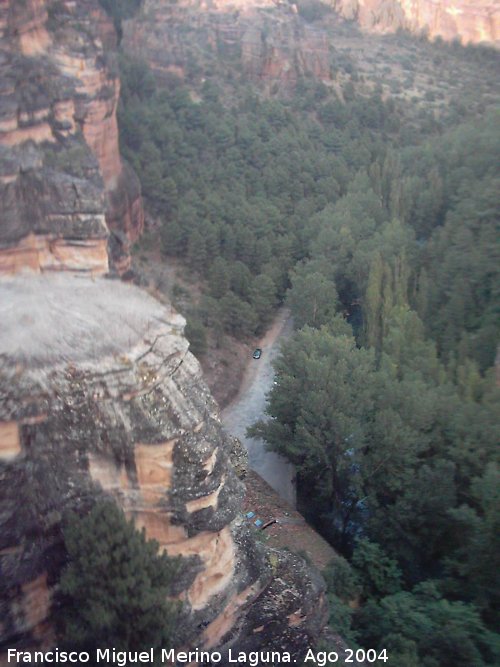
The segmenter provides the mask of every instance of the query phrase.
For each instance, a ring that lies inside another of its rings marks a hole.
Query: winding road
[[[292,319],[288,310],[282,307],[278,313],[272,325],[256,346],[262,348],[262,356],[258,361],[250,357],[237,397],[222,411],[222,421],[226,429],[244,444],[248,452],[250,467],[262,477],[277,493],[293,507],[296,506],[295,471],[293,465],[276,453],[267,451],[263,440],[246,437],[246,429],[258,420],[266,417],[265,413],[266,395],[273,386],[274,372],[271,364],[279,352],[280,342],[290,337],[293,331]]]

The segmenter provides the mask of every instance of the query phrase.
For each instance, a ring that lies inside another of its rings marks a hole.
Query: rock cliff
[[[310,74],[327,81],[331,78],[329,46],[325,32],[319,25],[305,23],[297,14],[295,6],[282,3],[278,6],[271,0],[258,0],[252,2],[217,0],[208,3],[203,0],[180,0],[176,4],[158,0],[145,0],[140,14],[124,24],[123,44],[127,50],[131,50],[145,59],[160,79],[171,73],[183,76],[190,63],[201,62],[206,70],[210,70],[210,62],[217,60],[219,69],[226,60],[232,66],[239,61],[246,76],[255,80],[295,82],[298,76]]]
[[[269,89],[275,82],[293,85],[300,76],[311,75],[328,84],[340,83],[335,53],[342,41],[342,20],[356,21],[365,32],[384,34],[402,29],[417,34],[427,34],[430,38],[441,37],[447,40],[459,39],[464,43],[484,43],[495,46],[500,45],[500,8],[492,0],[441,2],[433,0],[324,0],[320,20],[302,10],[299,3],[271,0],[179,0],[173,3],[162,0],[144,0],[140,13],[124,23],[123,45],[127,51],[135,53],[148,62],[159,81],[168,81],[171,75],[192,77],[194,72],[205,72],[209,77],[215,66],[219,72],[224,72],[224,64],[234,74],[235,65],[250,79],[264,83]]]
[[[52,602],[64,556],[59,522],[66,509],[83,512],[102,494],[111,495],[146,533],[171,555],[182,555],[184,565],[173,592],[185,602],[181,636],[185,646],[226,649],[287,649],[300,656],[322,629],[325,611],[322,583],[299,558],[288,553],[266,552],[250,533],[241,515],[242,485],[229,462],[229,452],[235,445],[222,429],[215,404],[204,383],[199,366],[182,334],[184,319],[137,288],[117,281],[57,273],[50,275],[19,275],[0,279],[0,573],[0,647],[49,646],[54,640],[51,628]]]
[[[80,2],[41,0],[27,0],[21,3],[9,0],[0,5],[0,193],[4,214],[0,234],[0,272],[15,272],[27,264],[32,270],[43,271],[64,269],[102,274],[108,271],[107,239],[111,229],[110,247],[112,264],[122,274],[129,266],[129,246],[140,234],[143,224],[143,214],[138,179],[122,161],[119,153],[116,109],[119,93],[119,82],[112,52],[114,33],[112,25],[94,0]]]
[[[172,73],[182,76],[194,64],[202,65],[208,73],[212,59],[217,59],[219,69],[225,58],[233,65],[238,62],[247,77],[271,83],[275,81],[293,84],[300,75],[311,74],[325,82],[331,82],[333,77],[331,51],[336,45],[336,26],[341,18],[358,22],[363,31],[381,34],[404,29],[416,34],[427,34],[430,38],[441,37],[446,40],[458,39],[464,43],[484,43],[500,46],[500,7],[492,0],[452,0],[443,2],[434,0],[324,0],[324,5],[336,11],[324,14],[321,20],[304,20],[300,2],[277,0],[182,0],[172,3],[161,0],[144,0],[140,14],[124,24],[124,47],[142,56],[151,66],[160,80]]]
[[[84,513],[102,496],[109,496],[169,554],[182,556],[183,568],[172,592],[184,602],[180,638],[185,647],[228,649],[290,650],[299,657],[321,632],[326,612],[322,580],[295,555],[266,550],[255,539],[240,513],[243,488],[228,457],[239,445],[222,430],[215,405],[183,335],[184,319],[135,286],[104,278],[111,264],[122,274],[129,267],[128,246],[141,231],[143,218],[138,179],[119,156],[116,117],[119,83],[111,54],[103,46],[113,46],[114,31],[94,0],[54,2],[9,0],[0,5],[0,198],[3,206],[0,233],[0,616],[0,664],[6,664],[6,649],[49,647],[56,641],[53,619],[59,576],[66,559],[60,521],[68,508]]]
[[[431,38],[440,37],[448,41],[456,39],[465,44],[485,43],[500,47],[500,5],[494,0],[330,0],[330,4],[346,19],[357,20],[363,29],[375,32],[392,32],[399,29],[405,29],[415,33],[426,33]]]

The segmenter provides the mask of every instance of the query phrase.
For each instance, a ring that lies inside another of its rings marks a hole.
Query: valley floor
[[[235,398],[222,412],[222,421],[227,431],[238,438],[248,451],[249,467],[256,472],[285,500],[293,507],[296,503],[295,480],[295,468],[277,453],[267,451],[264,443],[261,439],[247,437],[246,430],[257,421],[265,417],[266,396],[273,386],[274,376],[273,361],[279,353],[280,343],[291,335],[293,329],[290,314],[286,309],[280,309],[272,324],[263,337],[255,345],[262,350],[262,357],[256,361],[250,355],[238,394]]]

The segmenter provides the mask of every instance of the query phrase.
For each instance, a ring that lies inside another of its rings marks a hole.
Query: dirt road
[[[284,308],[279,311],[271,327],[256,346],[262,348],[262,355],[259,360],[249,359],[238,395],[222,412],[222,421],[228,431],[240,439],[247,449],[250,467],[266,480],[275,491],[294,508],[296,504],[296,497],[294,481],[295,474],[293,466],[282,457],[272,452],[266,451],[264,441],[246,436],[246,429],[259,419],[267,417],[264,413],[266,401],[266,395],[272,387],[274,374],[271,364],[278,354],[280,342],[290,336],[293,330],[292,322],[289,312]]]

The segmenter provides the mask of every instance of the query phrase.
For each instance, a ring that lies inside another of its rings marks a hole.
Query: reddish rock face
[[[189,62],[191,33],[186,33],[183,27],[189,24],[196,32],[197,46],[203,49],[208,63],[213,56],[239,61],[247,77],[270,83],[275,81],[294,84],[299,76],[310,74],[325,81],[331,81],[330,58],[327,37],[321,26],[305,23],[297,14],[295,6],[284,3],[278,5],[272,0],[259,0],[248,2],[242,0],[205,2],[198,0],[180,0],[174,4],[158,0],[146,0],[141,14],[125,23],[123,41],[124,47],[142,56],[150,65],[160,81],[165,74],[174,72],[179,75],[179,63]]]
[[[301,19],[296,4],[274,0],[178,0],[174,4],[163,0],[144,0],[142,14],[125,23],[124,44],[145,59],[156,73],[159,80],[168,73],[183,74],[182,63],[189,62],[190,41],[182,27],[188,25],[196,32],[197,47],[204,49],[207,63],[214,54],[239,60],[246,75],[265,82],[295,83],[298,76],[310,74],[326,82],[332,79],[328,46],[330,23],[335,20],[307,22]],[[446,40],[458,39],[465,43],[485,42],[496,46],[500,45],[500,6],[492,0],[324,0],[343,18],[357,21],[367,32],[384,33],[405,29],[415,33],[426,33],[432,38],[439,36]]]
[[[129,267],[129,246],[141,233],[144,219],[138,179],[131,170],[123,165],[119,152],[116,110],[119,94],[119,85],[113,53],[106,50],[116,44],[114,28],[95,0],[51,3],[46,0],[27,0],[22,3],[8,0],[0,5],[0,75],[3,83],[0,93],[0,142],[4,147],[0,156],[0,198],[8,222],[0,231],[0,273],[29,268],[36,271],[65,270],[102,274],[110,270],[106,245],[110,229],[111,266],[121,272]],[[25,187],[34,180],[39,191]]]
[[[276,0],[178,0],[174,3],[163,0],[144,0],[142,13],[125,23],[123,42],[125,48],[139,55],[147,61],[160,81],[172,73],[183,76],[183,66],[190,60],[192,35],[196,34],[197,48],[202,50],[206,68],[215,59],[239,62],[246,76],[270,85],[276,82],[293,86],[300,76],[310,75],[329,84],[332,80],[330,45],[335,45],[332,30],[341,18],[356,20],[365,32],[386,33],[405,29],[417,34],[426,33],[432,38],[439,36],[447,40],[459,39],[464,43],[486,42],[498,46],[500,37],[500,9],[494,0],[452,0],[325,0],[337,13],[332,12],[322,20],[308,22],[304,20],[295,4]]]
[[[50,38],[45,26],[48,16],[45,0],[26,0],[26,2],[16,2],[12,0],[4,0],[0,6],[0,39],[10,41],[17,51],[25,55],[32,55],[44,52],[50,44]]]
[[[204,383],[201,370],[182,333],[184,319],[136,287],[119,281],[59,274],[47,275],[19,275],[0,279],[0,472],[0,563],[2,574],[0,590],[0,665],[7,665],[7,648],[44,649],[57,643],[52,626],[53,602],[65,556],[60,521],[69,508],[83,513],[101,497],[112,498],[147,536],[157,540],[161,551],[183,559],[172,594],[183,602],[183,615],[178,628],[179,637],[189,649],[218,647],[224,657],[220,665],[228,665],[227,650],[286,650],[299,659],[317,638],[327,618],[323,582],[296,554],[268,551],[252,537],[253,528],[240,513],[243,488],[229,461],[237,445],[222,429],[216,405]]]
[[[255,78],[272,81],[277,80],[294,84],[299,76],[309,73],[319,80],[328,81],[332,78],[331,74],[329,48],[327,37],[323,29],[317,26],[305,24],[292,13],[287,13],[285,21],[276,23],[268,33],[264,24],[247,25],[241,36],[242,52],[242,63],[246,72]]]
[[[496,46],[500,46],[500,8],[496,0],[333,0],[332,4],[341,15],[348,19],[356,19],[365,30],[376,32],[392,32],[402,28],[415,33],[426,32],[430,38],[440,37],[446,40],[459,39],[463,44],[484,42]]]

